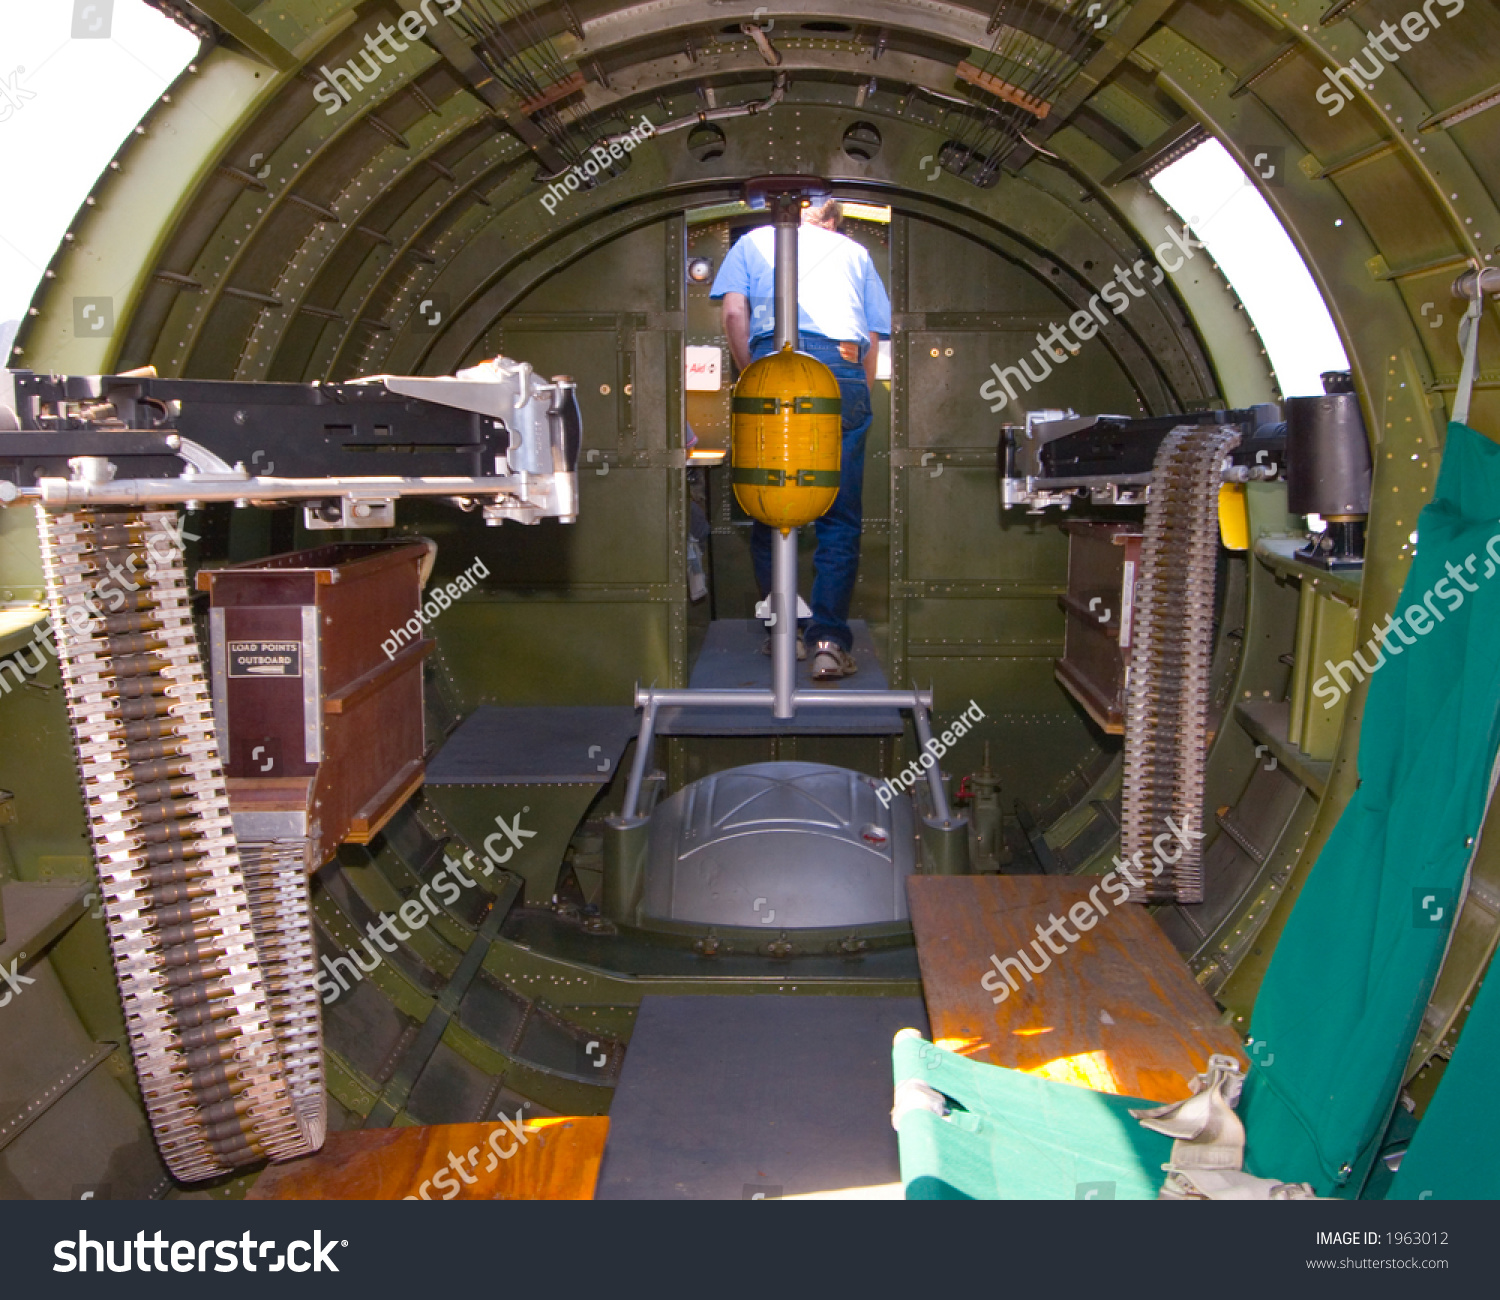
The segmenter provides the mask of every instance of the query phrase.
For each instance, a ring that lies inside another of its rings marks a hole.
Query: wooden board
[[[251,1189],[247,1199],[274,1200],[592,1200],[609,1124],[608,1117],[529,1118],[524,1124],[525,1144],[519,1144],[506,1124],[495,1122],[330,1132],[322,1150],[315,1155],[266,1168]]]
[[[1106,1092],[1166,1103],[1190,1096],[1189,1082],[1216,1052],[1235,1056],[1248,1067],[1236,1032],[1218,1022],[1218,1008],[1192,978],[1179,955],[1142,906],[1118,903],[1091,877],[910,877],[908,893],[933,1041],[962,1055]],[[1027,980],[1009,965],[1016,987],[997,1005],[993,999],[1009,987],[996,972],[984,988],[983,977],[1024,947],[1037,971]],[[1093,889],[1106,912],[1086,931],[1067,919],[1070,908],[1087,903]],[[1058,954],[1037,936],[1036,926],[1048,926],[1054,915],[1066,924],[1052,931]],[[1045,967],[1032,943],[1037,943],[1049,962]]]
[[[966,60],[957,64],[956,73],[959,80],[975,85],[1006,102],[1022,107],[1039,119],[1045,119],[1051,111],[1051,104],[1032,95],[1020,88],[984,71],[974,64]]]

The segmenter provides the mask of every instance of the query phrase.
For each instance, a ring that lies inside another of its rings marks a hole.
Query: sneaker
[[[856,661],[850,653],[831,640],[817,642],[813,658],[811,674],[815,680],[824,681],[846,678],[858,671]]]
[[[805,661],[807,657],[807,648],[800,635],[796,640],[796,657],[798,661]],[[771,645],[771,638],[768,634],[762,645],[761,650],[762,655],[770,656],[772,652]]]

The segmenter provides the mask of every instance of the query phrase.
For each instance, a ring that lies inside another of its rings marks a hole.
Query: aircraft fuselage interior
[[[0,372],[0,1197],[225,1200],[797,1199],[1451,1200],[1500,1198],[1500,1125],[1487,1089],[1500,1060],[1500,989],[1484,978],[1500,934],[1500,665],[1500,11],[1491,0],[745,0],[128,0],[198,46],[100,173],[39,277]]]

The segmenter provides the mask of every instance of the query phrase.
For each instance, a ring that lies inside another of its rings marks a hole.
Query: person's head
[[[820,203],[812,203],[802,209],[801,216],[802,222],[834,231],[838,230],[842,217],[842,205],[835,199],[829,198]]]

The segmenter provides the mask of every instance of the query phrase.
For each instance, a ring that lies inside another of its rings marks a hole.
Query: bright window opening
[[[1321,294],[1284,227],[1245,172],[1217,140],[1209,140],[1153,177],[1152,187],[1194,231],[1197,239],[1205,245],[1238,295],[1262,339],[1283,396],[1322,394],[1321,373],[1349,368],[1348,360]]]
[[[0,97],[0,148],[12,186],[0,232],[0,341],[6,342],[2,359],[9,357],[9,339],[72,219],[126,136],[198,52],[198,40],[142,0],[115,0],[109,4],[78,5],[54,2],[6,7],[6,58],[0,65],[8,94]],[[98,293],[123,292],[101,268]]]

